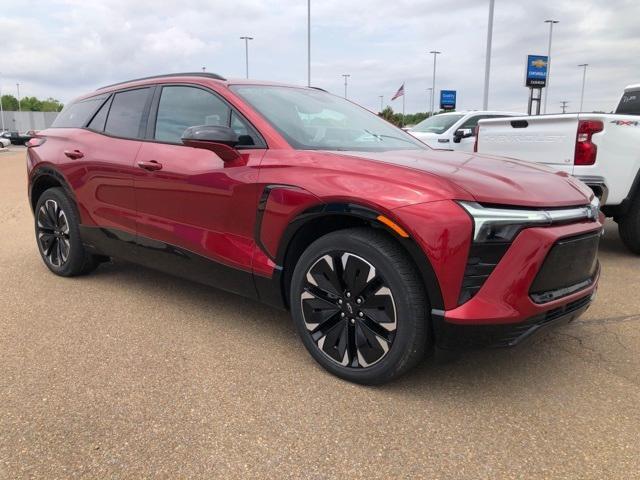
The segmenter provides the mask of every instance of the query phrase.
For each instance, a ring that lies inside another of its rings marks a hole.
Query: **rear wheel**
[[[46,190],[39,198],[35,208],[35,230],[38,247],[42,258],[47,267],[55,274],[68,277],[87,273],[95,269],[99,262],[97,258],[86,251],[81,241],[79,227],[79,218],[74,205],[61,188],[56,187]]]
[[[625,215],[618,220],[618,228],[620,237],[627,248],[634,253],[640,254],[640,194],[637,194],[632,202],[628,211]]]
[[[389,381],[407,371],[423,358],[428,342],[427,298],[415,267],[403,249],[384,234],[370,229],[359,228],[343,230],[326,235],[310,245],[300,258],[293,274],[291,289],[291,308],[294,321],[305,346],[316,361],[333,374],[350,381],[366,384],[379,384]]]

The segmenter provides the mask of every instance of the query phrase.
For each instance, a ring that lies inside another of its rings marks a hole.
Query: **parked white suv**
[[[628,86],[625,90],[614,114],[580,113],[520,117],[505,119],[483,120],[479,125],[477,151],[483,154],[501,155],[527,161],[542,163],[575,176],[591,187],[601,200],[603,212],[617,222],[622,240],[631,251],[640,254],[640,84]]]
[[[499,118],[525,115],[522,113],[518,113],[494,111],[462,111],[437,114],[424,120],[406,131],[412,135],[433,148],[472,152],[475,140],[475,128],[481,119]]]

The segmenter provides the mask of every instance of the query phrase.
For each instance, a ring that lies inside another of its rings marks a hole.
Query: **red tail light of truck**
[[[579,120],[576,139],[574,161],[574,165],[592,165],[595,163],[597,155],[597,145],[592,142],[592,138],[593,134],[603,131],[604,126],[602,121],[592,120]]]

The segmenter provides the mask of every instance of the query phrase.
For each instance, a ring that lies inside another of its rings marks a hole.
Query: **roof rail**
[[[182,73],[174,73],[158,75],[148,76],[115,83],[100,87],[96,90],[98,90],[124,84],[138,81],[147,80],[158,78],[170,77],[191,76],[195,76],[208,78],[225,81],[227,79],[215,73],[199,72],[186,72]]]

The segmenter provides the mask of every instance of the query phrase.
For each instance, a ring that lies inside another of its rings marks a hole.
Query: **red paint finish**
[[[528,228],[519,233],[511,246],[477,295],[463,305],[445,312],[445,317],[448,322],[462,324],[502,324],[515,323],[561,306],[592,293],[597,287],[597,279],[590,287],[552,302],[536,305],[530,298],[528,292],[548,252],[555,242],[563,238],[603,230],[602,218],[597,222],[586,222],[546,228]]]
[[[294,150],[262,116],[229,89],[229,82],[186,75],[133,82],[100,90],[105,93],[139,85],[193,84],[215,91],[255,127],[267,144],[267,149],[241,149],[239,158],[226,162],[210,150],[157,142],[152,139],[130,140],[108,136],[85,129],[53,128],[39,133],[47,142],[29,149],[28,169],[30,185],[44,170],[53,168],[74,193],[83,225],[112,228],[136,234],[140,244],[173,245],[230,267],[270,279],[277,266],[272,259],[283,246],[283,235],[288,226],[305,210],[330,203],[354,204],[384,215],[405,229],[430,262],[443,298],[446,320],[460,324],[513,323],[566,303],[591,291],[595,287],[540,307],[531,302],[527,291],[552,244],[560,238],[602,228],[601,222],[579,223],[549,228],[529,228],[520,233],[481,290],[465,304],[456,306],[472,237],[472,221],[454,200],[478,201],[493,204],[536,207],[553,207],[588,204],[592,194],[586,186],[570,177],[533,164],[459,152],[424,150],[375,153]],[[259,225],[258,207],[265,188],[273,185]]]
[[[154,171],[138,168],[134,177],[135,196],[137,215],[137,232],[140,237],[149,238],[181,247],[225,264],[249,271],[254,247],[253,232],[256,216],[256,206],[259,193],[257,168],[265,150],[242,150],[241,161],[226,163],[210,150],[152,142],[144,142],[135,162],[156,162],[162,165],[161,170]]]
[[[455,308],[460,291],[466,265],[473,227],[470,217],[454,202],[447,200],[439,201],[408,206],[394,210],[396,220],[411,236],[419,245],[429,259],[439,282],[446,310]],[[432,226],[438,224],[438,229]]]

